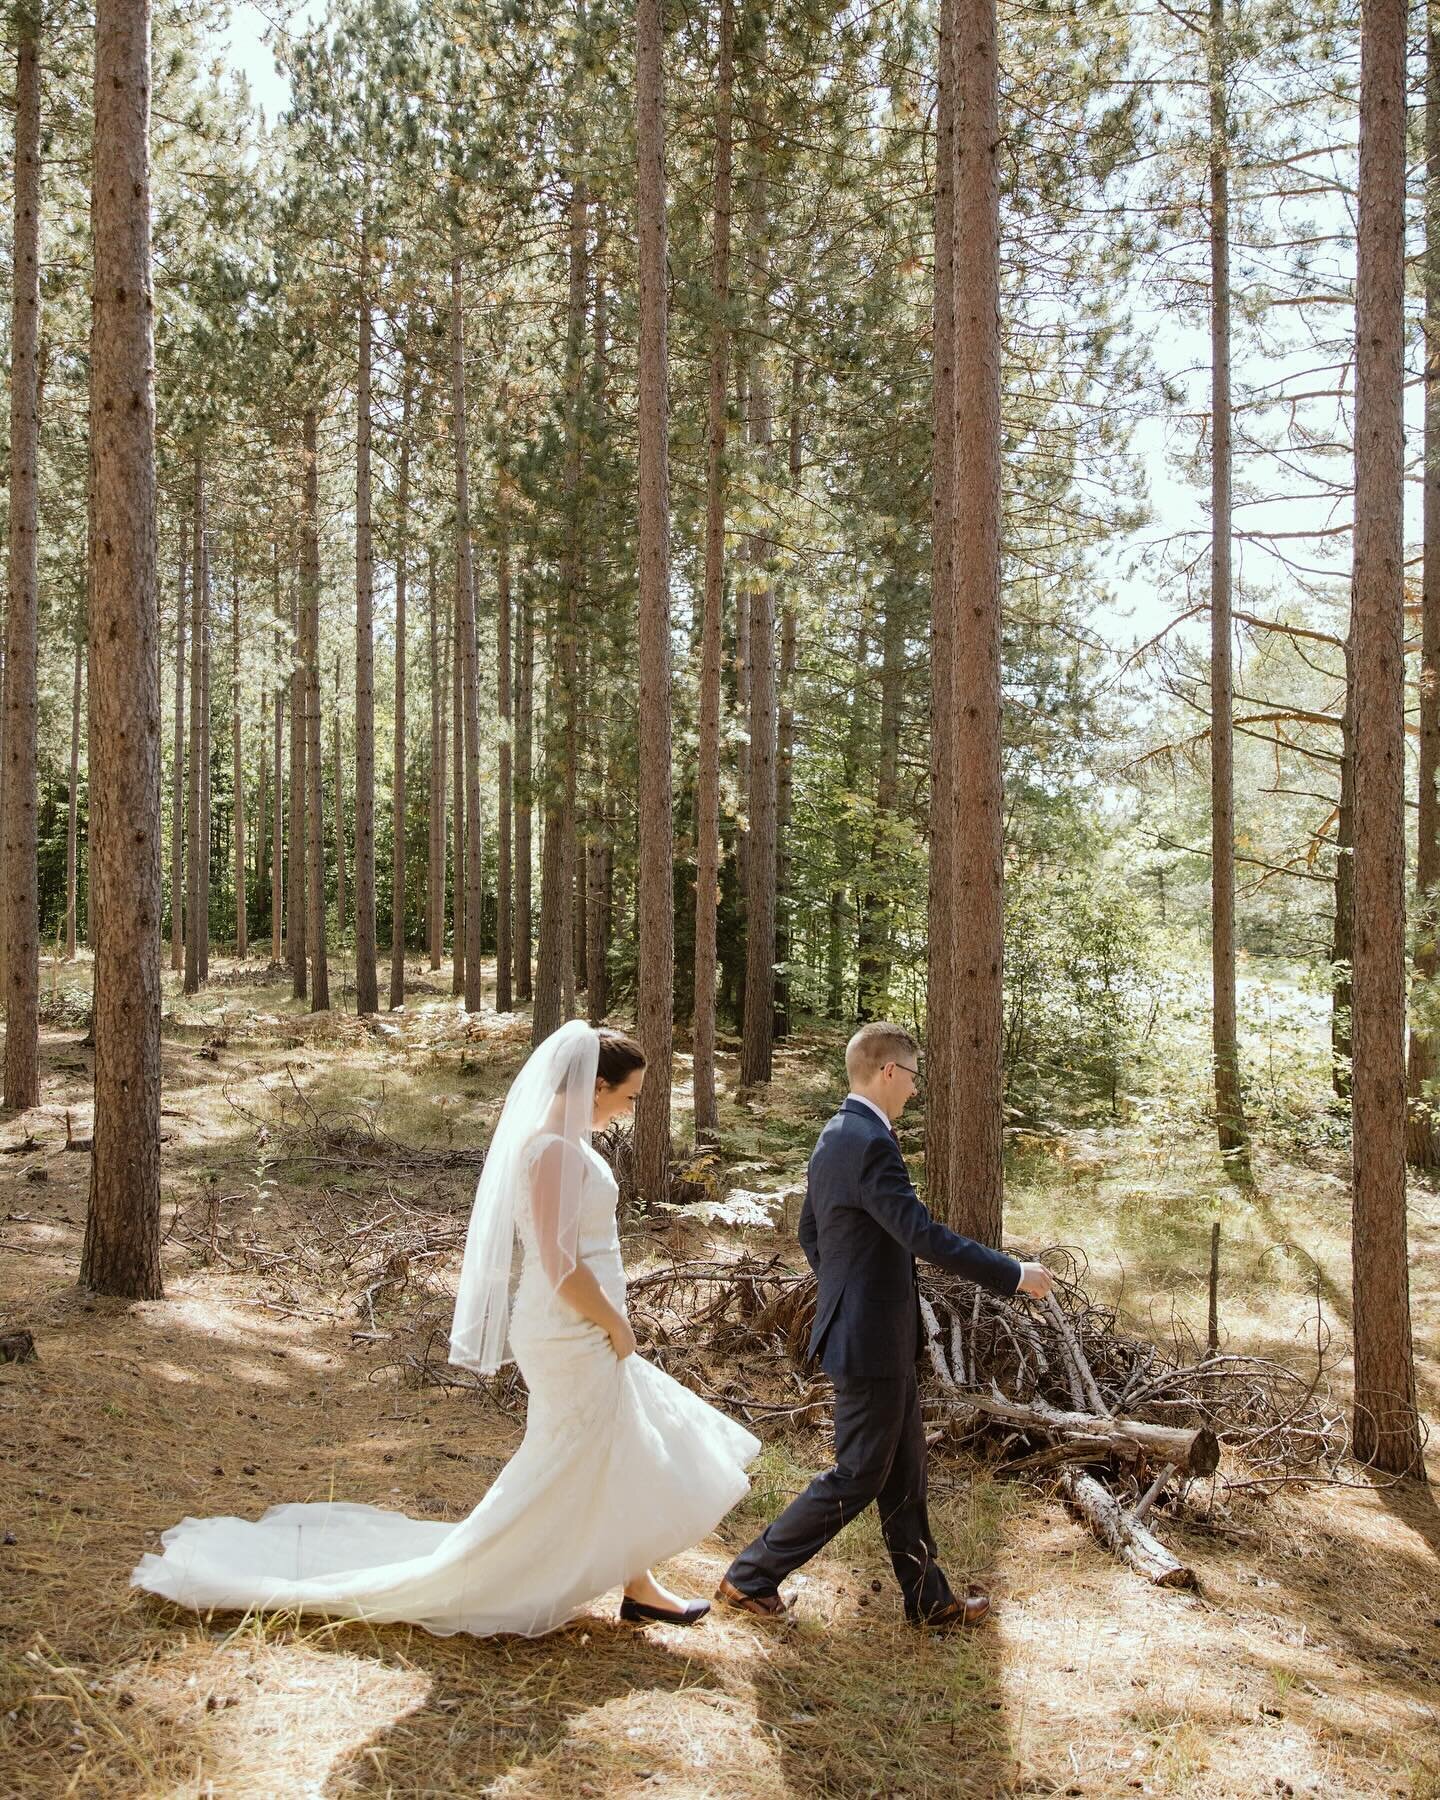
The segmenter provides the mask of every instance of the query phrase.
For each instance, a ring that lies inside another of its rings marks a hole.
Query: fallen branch
[[[1014,1424],[1028,1434],[1092,1450],[1096,1458],[1107,1453],[1130,1463],[1142,1457],[1172,1466],[1187,1475],[1201,1476],[1213,1473],[1219,1467],[1220,1447],[1216,1434],[1207,1427],[1175,1427],[1129,1418],[1093,1415],[1089,1413],[1062,1411],[1043,1402],[1021,1403],[998,1396],[965,1395],[958,1403],[968,1410]]]
[[[1154,1537],[1134,1510],[1124,1510],[1115,1496],[1091,1475],[1077,1468],[1066,1468],[1059,1477],[1058,1490],[1066,1502],[1085,1521],[1098,1540],[1151,1583],[1160,1587],[1191,1588],[1198,1586],[1194,1572]]]

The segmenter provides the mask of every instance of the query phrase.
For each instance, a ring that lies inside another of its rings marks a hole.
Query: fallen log
[[[1219,1465],[1219,1441],[1210,1428],[1173,1427],[1127,1418],[1058,1410],[1042,1401],[1023,1403],[1001,1397],[966,1394],[956,1396],[954,1405],[988,1415],[1032,1433],[1082,1449],[1092,1445],[1096,1456],[1108,1453],[1130,1462],[1142,1457],[1159,1464],[1170,1464],[1187,1476],[1211,1475]]]
[[[1101,1543],[1154,1585],[1173,1588],[1192,1588],[1198,1585],[1194,1572],[1175,1557],[1132,1512],[1123,1510],[1118,1500],[1092,1476],[1077,1468],[1067,1468],[1059,1479],[1058,1490],[1068,1505],[1081,1517]]]

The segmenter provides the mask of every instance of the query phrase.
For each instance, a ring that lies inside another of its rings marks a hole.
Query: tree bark
[[[1000,646],[1000,399],[997,42],[995,0],[947,0],[942,7],[940,63],[941,98],[936,235],[936,534],[933,644],[932,801],[927,984],[928,1098],[926,1110],[926,1178],[931,1207],[947,1223],[983,1244],[998,1244],[1002,1225],[1003,879]],[[948,141],[954,134],[953,201],[943,193]]]
[[[241,606],[238,573],[232,584],[232,733],[236,938],[235,951],[237,958],[244,959],[248,953],[247,888],[242,718],[240,691],[240,652]]]
[[[1419,775],[1414,968],[1418,993],[1430,996],[1440,964],[1440,766],[1440,11],[1428,4],[1426,18],[1424,254],[1424,392],[1422,638],[1418,704],[1419,726]],[[1407,1157],[1414,1167],[1430,1170],[1440,1167],[1440,1133],[1436,1130],[1434,1082],[1438,1066],[1434,1036],[1416,1019],[1410,1029],[1407,1070]]]
[[[772,1073],[774,1010],[775,912],[778,700],[775,665],[775,594],[771,568],[773,547],[767,535],[751,534],[746,543],[746,559],[757,572],[747,598],[741,595],[738,610],[748,621],[746,657],[749,741],[746,756],[747,835],[745,844],[744,877],[746,962],[739,1083],[744,1088],[769,1081]],[[749,180],[754,334],[748,364],[749,436],[768,478],[773,446],[771,395],[763,348],[769,336],[770,255],[767,176],[764,160],[770,148],[764,123],[756,124],[756,165]],[[764,66],[763,43],[756,61]]]
[[[189,534],[182,514],[178,536],[178,555],[176,612],[170,877],[171,893],[171,970],[179,974],[184,968],[185,917],[185,616],[187,602],[188,544]]]
[[[187,777],[187,825],[185,835],[187,866],[183,991],[187,994],[197,993],[201,979],[201,944],[208,928],[202,910],[204,901],[203,870],[204,858],[202,796],[203,730],[203,645],[205,626],[206,587],[202,576],[205,523],[205,474],[203,450],[197,441],[194,451],[193,488],[193,554],[191,568],[191,614],[189,690],[189,747]]]
[[[4,1105],[21,1111],[38,1104],[39,966],[37,847],[38,464],[39,454],[39,224],[41,181],[40,0],[17,0],[14,17],[17,45],[11,346],[9,588],[4,677],[4,866],[5,1002]]]
[[[904,630],[898,574],[888,583],[880,627],[882,648],[881,709],[875,809],[868,859],[868,879],[860,907],[856,1017],[861,1023],[886,1017],[893,957],[895,879],[892,848],[898,804],[899,746],[904,675]]]
[[[461,996],[465,993],[466,920],[465,844],[466,834],[465,726],[463,704],[462,656],[459,640],[459,603],[452,597],[449,652],[452,695],[451,749],[452,765],[452,914],[453,962],[452,993]]]
[[[482,1004],[483,844],[480,809],[478,655],[471,534],[463,318],[463,268],[457,253],[451,264],[451,406],[456,482],[456,612],[464,727],[463,779],[465,803],[464,864],[465,916],[464,1004],[466,1012],[478,1012]]]
[[[790,832],[793,811],[795,722],[793,692],[798,652],[794,581],[787,583],[782,603],[778,711],[776,827],[776,916],[774,1034],[778,1040],[788,1036],[791,1029],[789,966],[792,950],[792,918]],[[798,355],[792,359],[788,429],[790,490],[798,498],[802,474],[802,364]]]
[[[734,653],[736,715],[747,727],[738,736],[735,752],[737,802],[742,821],[748,821],[750,798],[750,746],[748,732],[751,709],[752,658],[751,653],[751,609],[748,591],[737,584]],[[742,335],[737,346],[735,379],[739,437],[742,442],[753,442],[749,366],[750,351]],[[735,840],[736,876],[742,913],[748,888],[749,824],[737,821]],[[736,1016],[743,1017],[743,959]]]
[[[372,311],[367,278],[369,249],[367,224],[362,221],[360,236],[360,270],[356,469],[356,559],[355,834],[355,935],[357,1016],[371,1015],[378,1010],[375,849],[374,844],[374,665],[373,610],[374,586],[371,458]],[[336,824],[338,841],[343,816],[339,803],[339,765],[337,760]]]
[[[95,892],[95,1099],[90,1194],[79,1281],[96,1291],[140,1299],[160,1298],[160,932],[161,902],[160,737],[148,136],[150,74],[147,0],[98,0],[96,19],[91,397],[91,789],[91,879]]]
[[[717,933],[720,874],[720,723],[725,561],[727,389],[730,340],[730,269],[733,149],[734,0],[721,0],[716,81],[711,288],[709,329],[705,556],[699,679],[699,741],[696,792],[696,899],[692,1030],[694,1125],[697,1142],[719,1128],[715,1072]]]
[[[502,445],[497,500],[497,701],[499,721],[497,848],[498,861],[497,886],[496,1008],[501,1014],[512,1011],[513,921],[512,915],[513,773],[513,724],[511,618],[512,614],[508,474],[505,449]]]
[[[647,1077],[635,1111],[635,1181],[642,1197],[651,1203],[667,1198],[671,1149],[670,1120],[673,1037],[674,923],[671,767],[671,622],[670,615],[665,147],[663,0],[638,0],[636,30],[636,116],[638,171],[639,299],[639,675],[640,747],[638,875],[638,1034],[647,1058]]]
[[[1209,1475],[1219,1467],[1220,1447],[1216,1433],[1208,1427],[1170,1426],[1124,1417],[1063,1410],[1042,1402],[1026,1403],[1000,1396],[966,1393],[957,1398],[956,1404],[1057,1443],[1087,1449],[1095,1459],[1103,1453],[1131,1462],[1142,1456],[1157,1464],[1171,1463],[1178,1472],[1197,1477]]]
[[[1353,973],[1353,1195],[1352,1262],[1355,1375],[1354,1449],[1358,1458],[1390,1473],[1424,1476],[1415,1383],[1408,1285],[1405,1134],[1405,769],[1403,471],[1404,228],[1406,165],[1406,0],[1366,0],[1362,7],[1358,233],[1357,240],[1354,570],[1355,714],[1355,935]]]
[[[584,901],[587,1008],[589,1022],[598,1027],[607,1017],[610,1003],[609,974],[610,927],[608,870],[612,857],[612,796],[607,785],[609,749],[613,736],[614,696],[607,674],[612,628],[601,608],[609,608],[609,585],[604,563],[603,534],[597,533],[597,547],[592,559],[592,581],[600,596],[592,608],[591,677],[584,688],[590,720],[587,745],[586,854],[576,883]],[[606,260],[607,237],[605,204],[601,199],[596,209],[593,351],[593,433],[602,444],[608,436],[609,331],[609,291]]]
[[[408,557],[408,517],[410,497],[410,425],[412,401],[412,382],[408,359],[404,370],[399,452],[395,589],[396,622],[394,743],[392,765],[393,848],[391,878],[391,952],[389,1006],[392,1011],[405,1005],[406,841],[406,660]]]
[[[577,176],[570,183],[564,477],[565,542],[560,575],[561,605],[552,612],[545,734],[545,798],[541,882],[540,928],[532,1025],[533,1042],[537,1045],[573,1014],[575,977],[574,936],[574,893],[578,687],[576,657],[579,618],[581,422],[584,370],[583,354],[587,273],[588,200],[585,182]]]
[[[326,899],[323,859],[324,848],[319,647],[318,428],[317,410],[310,406],[304,414],[304,496],[300,603],[303,622],[303,654],[305,681],[306,776],[308,789],[306,807],[307,897],[306,946],[310,967],[311,1012],[329,1011]],[[337,843],[342,842],[343,818],[337,789]]]
[[[1059,1492],[1085,1521],[1097,1538],[1124,1562],[1156,1586],[1188,1588],[1196,1586],[1195,1573],[1175,1557],[1133,1514],[1123,1510],[1115,1497],[1094,1477],[1074,1468],[1066,1468],[1059,1479]]]
[[[267,866],[269,802],[268,779],[269,745],[269,688],[262,683],[260,694],[260,710],[257,735],[259,753],[257,760],[257,801],[254,835],[254,867],[247,877],[253,876],[258,897],[263,898],[266,886]]]
[[[434,549],[427,553],[427,576],[430,714],[429,801],[427,885],[427,940],[430,969],[439,970],[443,954],[444,918],[445,808],[445,711],[439,652],[439,588]]]
[[[208,980],[211,884],[212,828],[211,760],[212,740],[211,717],[212,690],[211,681],[211,601],[208,529],[201,538],[198,576],[203,598],[202,629],[200,640],[201,682],[200,709],[201,742],[200,749],[200,844],[201,918],[198,944],[199,978],[202,984]]]
[[[341,686],[339,660],[337,656],[335,671],[334,708],[332,716],[332,756],[334,771],[334,815],[333,824],[336,858],[337,931],[342,937],[347,924],[348,904],[347,851],[345,829],[345,810],[343,798],[343,755],[341,733]]]
[[[1241,1094],[1237,1038],[1232,643],[1232,523],[1231,500],[1232,446],[1229,207],[1228,52],[1224,0],[1210,0],[1208,51],[1211,309],[1210,313],[1212,397],[1211,540],[1211,784],[1212,1022],[1213,1072],[1218,1140],[1232,1173],[1248,1176],[1247,1134]]]
[[[283,774],[284,718],[283,689],[277,672],[283,665],[280,655],[279,549],[276,543],[273,603],[277,651],[273,730],[273,801],[271,823],[271,961],[277,965],[281,963],[283,946],[284,869],[284,839],[285,817]]]
[[[515,997],[520,1003],[532,1000],[533,884],[533,744],[534,614],[527,569],[522,577],[519,616],[519,648],[516,693],[517,733],[516,737],[515,874],[516,905],[515,922]]]
[[[84,647],[83,635],[77,630],[74,644],[71,731],[67,820],[65,959],[74,961],[77,949],[77,900],[78,786]]]
[[[287,953],[292,969],[294,998],[305,998],[308,991],[306,940],[307,907],[306,892],[307,835],[306,824],[308,778],[306,766],[305,683],[303,612],[298,581],[294,590],[291,615],[290,742],[290,814],[289,847],[286,866],[287,900]]]

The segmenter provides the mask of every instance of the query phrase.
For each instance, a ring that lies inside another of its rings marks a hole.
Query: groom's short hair
[[[872,1022],[861,1027],[850,1039],[846,1051],[846,1070],[852,1083],[865,1083],[873,1079],[885,1065],[908,1055],[911,1060],[918,1060],[918,1045],[913,1035],[901,1026],[884,1022]]]

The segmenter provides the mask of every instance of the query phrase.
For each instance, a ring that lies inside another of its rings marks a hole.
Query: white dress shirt
[[[875,1102],[864,1096],[852,1091],[847,1098],[867,1107],[880,1119],[889,1133],[894,1134],[894,1127],[891,1120]]]

